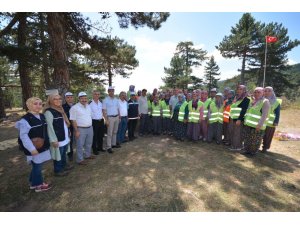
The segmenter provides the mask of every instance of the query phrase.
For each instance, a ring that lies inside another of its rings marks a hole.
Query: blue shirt
[[[108,96],[104,99],[103,104],[103,106],[102,106],[105,111],[106,109],[107,116],[110,116],[119,115],[119,102],[117,98],[115,97],[112,98]]]

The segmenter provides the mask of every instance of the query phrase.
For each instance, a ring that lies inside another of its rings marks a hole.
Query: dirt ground
[[[28,177],[31,167],[26,164],[25,157],[18,149],[16,140],[17,136],[17,130],[13,128],[14,122],[5,122],[0,125],[0,211],[102,211],[106,212],[125,211],[195,211],[199,212],[210,211],[300,211],[300,141],[282,141],[274,140],[271,151],[266,154],[259,153],[255,158],[247,158],[235,152],[230,152],[223,146],[203,143],[179,142],[168,136],[152,137],[154,136],[139,138],[132,142],[126,143],[113,154],[100,154],[86,166],[75,165],[74,170],[66,177],[54,177],[52,161],[44,165],[44,176],[46,181],[54,185],[48,192],[38,193],[29,190],[28,183]],[[281,120],[278,130],[300,133],[300,110],[292,109],[282,111]]]

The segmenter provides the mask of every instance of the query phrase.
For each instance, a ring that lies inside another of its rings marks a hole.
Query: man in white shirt
[[[117,145],[119,145],[127,140],[125,140],[126,129],[127,131],[128,113],[128,104],[126,100],[126,93],[122,91],[119,95],[119,107],[120,115],[121,119],[119,123],[117,137]]]
[[[121,118],[120,119],[119,105],[119,101],[114,95],[114,87],[109,86],[108,91],[108,96],[104,99],[103,104],[103,115],[105,119],[105,122],[107,126],[107,149],[108,153],[113,153],[112,148],[118,148],[122,147],[120,145],[116,145],[117,137],[118,126]]]
[[[93,142],[92,146],[93,152],[95,155],[99,155],[99,151],[105,152],[105,150],[103,150],[103,146],[104,128],[104,122],[102,108],[102,102],[99,100],[100,96],[100,92],[95,90],[93,92],[93,99],[89,104],[91,108],[92,116],[93,136]]]
[[[94,159],[94,156],[91,155],[91,149],[93,138],[92,118],[92,114],[90,106],[88,104],[87,94],[85,92],[81,92],[78,94],[79,100],[79,102],[73,106],[70,110],[70,119],[72,122],[73,127],[76,140],[77,148],[77,163],[80,165],[85,165],[88,163],[84,160],[87,159]]]
[[[147,128],[149,118],[148,111],[148,104],[147,95],[146,97],[147,90],[145,89],[142,90],[142,94],[139,98],[138,101],[139,107],[138,105],[138,110],[140,114],[140,121],[139,132],[139,136],[142,136],[146,134],[147,132],[148,126]]]

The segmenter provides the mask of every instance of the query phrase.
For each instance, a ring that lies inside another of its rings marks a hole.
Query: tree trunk
[[[51,83],[49,71],[49,62],[48,64],[49,59],[47,55],[47,51],[48,51],[44,33],[46,25],[45,20],[43,13],[39,13],[40,25],[40,31],[41,45],[42,55],[41,53],[42,61],[42,74],[44,78],[45,79],[41,79],[42,84],[41,84],[44,88],[48,89],[51,85]]]
[[[0,88],[0,119],[3,118],[7,117],[6,116],[5,109],[4,101],[4,97],[3,92],[1,86]]]
[[[68,91],[70,86],[68,65],[67,52],[65,38],[64,20],[63,13],[47,13],[48,31],[50,37],[52,50],[54,68],[53,77],[53,81],[60,94],[62,95]]]
[[[245,78],[244,75],[245,77],[244,73],[245,75],[245,70],[246,56],[246,50],[243,54],[242,66],[241,73],[241,84],[245,85]]]
[[[108,70],[109,86],[112,86],[112,73],[110,67]]]
[[[26,13],[19,13],[18,37],[18,47],[23,50],[23,54],[19,56],[18,62],[18,66],[19,72],[22,91],[22,100],[23,108],[27,110],[26,101],[28,98],[32,97],[32,89],[30,85],[29,70],[27,60],[28,57],[27,54],[26,44],[27,40],[27,24],[26,20],[27,16]]]

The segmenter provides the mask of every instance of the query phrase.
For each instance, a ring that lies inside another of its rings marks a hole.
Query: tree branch
[[[5,35],[9,32],[10,32],[11,29],[16,23],[19,19],[19,13],[16,13],[16,15],[14,17],[10,22],[4,29],[0,31],[0,37],[4,36]]]

